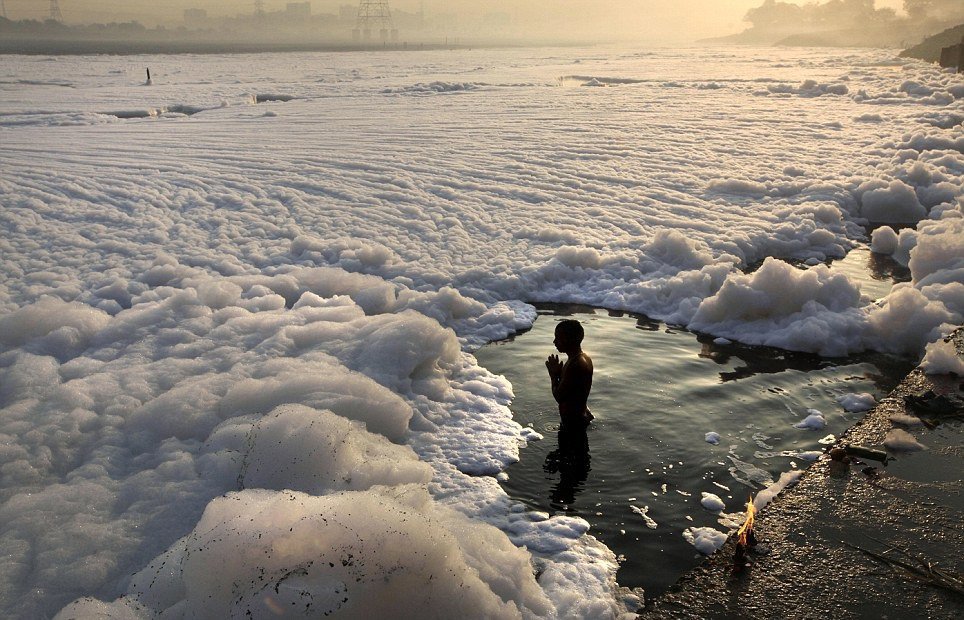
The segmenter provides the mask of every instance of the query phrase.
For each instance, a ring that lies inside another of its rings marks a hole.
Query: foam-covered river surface
[[[641,598],[618,583],[643,583],[654,593],[695,558],[681,534],[689,524],[717,543],[729,528],[700,506],[701,492],[713,492],[735,513],[754,483],[788,472],[859,416],[841,412],[834,395],[886,389],[885,372],[864,360],[837,361],[697,340],[691,333],[827,356],[885,352],[964,373],[960,360],[937,341],[964,320],[964,77],[887,50],[596,47],[392,52],[175,55],[3,56],[0,62],[0,617],[273,617],[279,604],[309,613],[379,618],[421,612],[437,617],[615,618],[639,609]],[[542,468],[556,441],[542,360],[551,351],[547,317],[514,343],[476,350],[532,326],[537,311],[525,301],[584,304],[642,314],[691,331],[636,330],[636,319],[584,315],[597,368],[589,472],[544,514],[559,476]],[[809,409],[822,410],[826,429],[797,429]],[[547,436],[540,443],[512,418],[514,414]]]
[[[835,399],[849,393],[871,393],[880,399],[900,381],[910,366],[895,358],[880,356],[830,359],[769,348],[715,343],[713,337],[689,332],[639,316],[579,306],[543,306],[532,330],[478,350],[479,364],[510,379],[516,395],[511,408],[516,419],[545,436],[522,450],[520,462],[507,468],[506,492],[534,509],[581,516],[591,523],[591,532],[621,557],[620,585],[645,588],[648,596],[661,592],[703,557],[683,537],[687,527],[716,526],[727,512],[741,512],[748,496],[792,469],[805,467],[832,435],[840,435],[864,414],[847,412]],[[558,434],[558,415],[542,360],[551,352],[554,326],[567,316],[579,319],[587,332],[584,348],[594,360],[595,374],[590,406],[596,418],[588,430],[588,451]],[[826,425],[821,429],[794,427],[814,409],[822,412]],[[703,492],[715,494],[726,504],[724,515],[702,508]],[[718,445],[706,442],[706,433],[719,433]]]

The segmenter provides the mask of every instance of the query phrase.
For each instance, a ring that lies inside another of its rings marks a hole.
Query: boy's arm
[[[550,377],[551,387],[552,394],[557,403],[560,403],[563,392],[562,388],[566,365],[560,362],[558,356],[554,355],[550,355],[546,362],[546,366]]]
[[[557,403],[561,404],[568,398],[571,393],[571,389],[574,378],[572,368],[575,364],[571,363],[564,364],[560,364],[558,373],[553,380],[552,385],[552,390],[553,396]]]

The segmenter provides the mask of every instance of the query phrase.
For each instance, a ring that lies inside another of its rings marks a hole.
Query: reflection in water
[[[547,454],[543,466],[543,471],[548,474],[559,474],[558,482],[550,491],[549,500],[551,507],[568,511],[579,493],[583,490],[591,468],[588,435],[585,428],[573,428],[561,427],[558,432],[558,448]]]
[[[832,360],[811,354],[764,347],[752,347],[735,343],[720,346],[714,343],[714,336],[706,334],[695,334],[700,345],[699,358],[711,360],[717,364],[728,369],[719,373],[721,383],[753,378],[758,375],[779,374],[789,371],[808,373],[834,367],[842,363],[840,359]],[[885,385],[893,381],[892,377],[904,375],[913,367],[906,360],[902,361],[880,354],[867,353],[850,358],[854,360],[860,359],[873,365],[861,373],[861,378]],[[874,372],[874,368],[884,369],[884,372]]]
[[[641,330],[648,331],[658,331],[661,324],[657,321],[653,320],[641,315],[634,315],[637,319],[636,328]]]
[[[698,357],[711,360],[730,369],[719,373],[721,383],[749,378],[762,374],[778,374],[790,370],[808,373],[832,365],[832,363],[815,355],[787,351],[776,349],[756,348],[752,349],[752,355],[748,354],[750,350],[739,345],[715,345],[713,335],[698,334],[697,339],[701,346]],[[743,362],[742,366],[735,366],[733,362]]]
[[[894,260],[889,256],[870,252],[868,257],[867,264],[870,275],[873,279],[883,281],[906,282],[911,280],[911,274],[909,269]]]
[[[536,304],[537,308],[551,309],[551,313],[555,316],[564,317],[572,316],[580,314],[585,315],[595,315],[598,309],[593,306],[575,303],[545,303],[541,304]],[[621,311],[614,314],[610,310],[611,316],[622,316]]]

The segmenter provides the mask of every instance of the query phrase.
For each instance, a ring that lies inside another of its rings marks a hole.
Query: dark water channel
[[[740,512],[747,497],[784,472],[809,465],[800,453],[823,450],[828,435],[839,435],[864,414],[844,412],[835,397],[852,392],[869,392],[880,398],[892,389],[913,366],[907,361],[876,355],[831,359],[770,348],[714,344],[714,339],[639,317],[582,306],[542,306],[532,330],[484,347],[475,354],[483,366],[508,378],[514,386],[513,414],[520,423],[532,427],[545,437],[522,448],[520,462],[509,467],[503,485],[509,495],[534,509],[580,516],[592,525],[591,533],[621,556],[620,585],[645,588],[648,596],[658,595],[703,558],[682,536],[687,527],[709,526],[725,531],[715,514],[701,507],[701,491],[716,494],[726,503],[725,512]],[[590,407],[597,418],[589,428],[587,449],[559,444],[558,416],[543,362],[551,351],[555,324],[567,316],[581,320],[587,333],[584,348],[594,359],[595,375]],[[823,412],[827,427],[818,431],[793,427],[807,417],[808,408]],[[704,440],[708,431],[720,434],[717,446]]]

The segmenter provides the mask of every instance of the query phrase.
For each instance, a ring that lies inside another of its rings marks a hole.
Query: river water
[[[543,305],[531,330],[482,348],[476,355],[481,365],[510,379],[516,396],[511,406],[515,419],[545,436],[522,450],[520,462],[509,467],[503,485],[509,494],[533,509],[583,516],[592,526],[591,532],[621,556],[620,585],[644,588],[649,596],[660,593],[703,557],[683,538],[685,528],[708,526],[725,531],[719,515],[701,507],[702,492],[714,493],[727,504],[724,512],[740,512],[748,497],[786,471],[807,466],[811,458],[864,414],[846,412],[835,399],[844,394],[869,392],[879,399],[888,393],[913,366],[906,360],[878,355],[831,359],[770,348],[715,342],[713,336],[693,333],[636,315],[576,305]],[[557,413],[542,360],[552,352],[553,329],[564,317],[581,320],[587,333],[584,348],[594,360],[595,372],[590,406],[596,418],[587,433],[588,447],[559,436]],[[833,266],[860,279],[864,294],[874,299],[885,294],[893,282],[894,266],[880,265],[881,259],[863,248]],[[827,425],[819,431],[794,427],[814,408],[823,414]],[[719,433],[719,444],[708,443],[704,437],[711,432]]]

